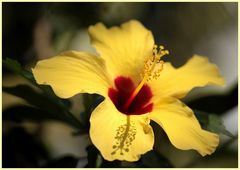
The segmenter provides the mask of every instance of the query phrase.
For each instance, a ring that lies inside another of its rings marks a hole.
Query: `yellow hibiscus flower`
[[[63,53],[55,57],[39,61],[32,71],[38,84],[49,84],[60,98],[68,98],[79,93],[96,93],[105,97],[105,100],[95,108],[91,115],[90,122],[90,137],[94,145],[98,148],[105,159],[109,161],[119,159],[117,160],[137,161],[141,155],[148,151],[152,150],[154,142],[154,132],[149,124],[151,119],[163,128],[172,144],[176,147],[183,150],[195,149],[203,156],[213,153],[219,143],[219,136],[215,134],[202,129],[192,110],[182,103],[179,99],[183,98],[193,87],[200,87],[211,84],[216,85],[224,85],[224,80],[220,75],[217,66],[210,63],[206,57],[195,55],[184,65],[179,68],[175,68],[169,63],[163,63],[161,57],[169,53],[161,45],[158,49],[154,44],[154,40],[151,32],[145,28],[142,24],[134,20],[132,20],[123,24],[119,27],[106,28],[101,22],[89,28],[89,34],[91,38],[91,42],[98,52],[99,56],[89,53],[72,51]]]

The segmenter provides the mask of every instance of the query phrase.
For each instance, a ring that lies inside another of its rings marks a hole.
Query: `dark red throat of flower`
[[[133,93],[136,87],[131,79],[127,77],[119,76],[118,76],[114,81],[116,89],[112,88],[108,88],[108,95],[118,110],[124,114],[129,115],[139,115],[147,113],[152,111],[153,107],[153,103],[149,103],[152,97],[152,93],[150,87],[147,85],[143,85],[143,86],[136,96],[132,96]],[[127,103],[131,97],[132,99],[130,103],[126,105],[126,101]]]

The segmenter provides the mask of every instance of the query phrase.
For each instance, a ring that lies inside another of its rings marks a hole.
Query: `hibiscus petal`
[[[109,82],[108,76],[106,72],[104,60],[100,58],[87,53],[77,52],[73,51],[69,51],[61,54],[55,57],[43,60],[38,62],[34,69],[32,69],[33,74],[38,84],[47,84],[51,86],[56,94],[60,97],[64,98],[68,98],[78,93],[97,93],[107,97],[108,86],[109,87],[111,86]]]
[[[115,77],[118,75],[133,77],[140,79],[140,74],[143,68],[144,60],[146,57],[152,54],[152,49],[154,44],[154,40],[151,32],[144,27],[141,23],[135,20],[130,21],[125,23],[120,26],[122,27],[112,27],[108,29],[101,23],[99,23],[89,28],[89,33],[91,40],[92,44],[96,49],[102,58],[103,57],[105,59],[108,69],[111,70],[112,76]]]
[[[202,57],[197,55],[194,55],[186,64],[179,68],[174,68],[170,63],[166,63],[165,62],[163,71],[159,74],[161,74],[159,78],[149,83],[151,87],[155,93],[161,96],[172,96],[180,98],[184,97],[192,88],[196,87],[200,87],[208,85],[224,85],[225,82],[223,78],[220,76],[219,71],[216,65],[209,62],[209,61],[206,57]]]
[[[149,124],[150,120],[148,119],[146,115],[136,116],[127,116],[121,113],[117,110],[113,104],[109,99],[105,99],[93,112],[90,119],[90,136],[92,141],[94,145],[98,148],[105,159],[111,161],[116,159],[121,160],[132,161],[136,161],[140,158],[141,154],[143,154],[152,149],[154,141],[154,135],[151,127]]]
[[[215,150],[219,143],[219,137],[215,134],[202,129],[199,124],[191,109],[178,100],[173,98],[162,99],[155,104],[154,111],[149,114],[150,119],[158,123],[164,130],[168,136],[170,141],[175,147],[179,149],[186,150],[192,149],[196,150],[203,156],[208,154],[212,154]]]

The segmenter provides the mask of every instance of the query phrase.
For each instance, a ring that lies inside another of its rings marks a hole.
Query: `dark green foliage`
[[[23,99],[27,102],[33,106],[38,108],[42,110],[46,118],[46,114],[52,118],[58,118],[55,120],[60,120],[72,126],[78,130],[80,129],[83,130],[85,129],[81,124],[77,118],[75,118],[73,114],[69,112],[69,108],[68,107],[67,108],[65,103],[67,103],[66,100],[63,100],[57,97],[53,92],[50,86],[43,85],[39,85],[36,83],[34,78],[31,72],[24,69],[21,66],[16,60],[12,60],[12,59],[7,58],[3,60],[3,66],[5,67],[16,74],[17,74],[25,78],[30,81],[32,85],[39,89],[39,91],[36,90],[32,87],[28,85],[20,85],[13,87],[3,87],[2,90],[7,93],[14,95]],[[15,112],[11,113],[14,114]]]
[[[226,135],[230,137],[234,137],[233,136],[229,131],[227,131],[223,123],[223,121],[220,116],[216,115],[217,114],[212,114],[196,110],[194,111],[196,115],[196,116],[203,128],[210,131],[218,134],[222,134]]]

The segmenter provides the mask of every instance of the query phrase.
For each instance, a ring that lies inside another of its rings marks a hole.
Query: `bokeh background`
[[[226,87],[208,87],[200,89],[194,89],[184,100],[191,108],[217,114],[224,120],[225,127],[232,133],[234,137],[221,136],[221,142],[216,152],[210,156],[202,157],[194,151],[182,151],[175,148],[171,145],[166,135],[159,126],[153,123],[155,138],[155,149],[159,154],[164,156],[163,163],[159,164],[159,160],[155,157],[147,161],[148,167],[163,167],[164,162],[169,162],[168,167],[238,167],[238,40],[238,4],[234,2],[228,3],[180,3],[170,2],[166,3],[160,2],[149,3],[143,2],[129,2],[125,3],[115,2],[102,3],[98,2],[88,3],[30,3],[2,2],[2,58],[8,57],[19,61],[24,68],[31,69],[39,60],[51,57],[65,50],[74,50],[96,52],[91,46],[87,32],[87,27],[101,21],[108,26],[118,25],[131,19],[136,19],[142,22],[154,35],[156,44],[164,45],[171,53],[165,60],[171,61],[175,67],[183,65],[193,54],[208,56],[210,61],[217,64],[226,81]],[[72,127],[59,121],[49,120],[29,120],[21,114],[24,107],[30,105],[24,100],[3,91],[2,96],[3,122],[2,127],[2,159],[3,167],[85,167],[89,162],[89,146],[91,142],[87,133],[74,135]],[[4,87],[11,87],[21,84],[30,84],[25,79],[3,68],[2,82]],[[68,100],[70,110],[80,120],[79,113],[83,111],[82,95],[77,95]],[[132,167],[128,162],[121,162],[122,167]],[[29,93],[30,98],[35,96]]]

